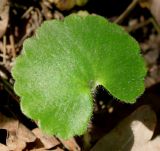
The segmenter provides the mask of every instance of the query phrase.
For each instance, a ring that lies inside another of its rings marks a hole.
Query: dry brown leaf
[[[18,139],[15,133],[9,133],[9,135],[6,141],[6,144],[10,151],[12,150],[17,151],[22,151],[26,146],[26,142],[25,142],[22,140]]]
[[[41,148],[37,149],[33,149],[29,151],[48,151],[44,148]]]
[[[57,7],[58,8],[61,10],[68,10],[72,9],[75,5],[81,6],[85,5],[88,1],[89,0],[48,0],[50,3],[54,3]]]
[[[58,147],[57,149],[53,150],[54,151],[64,151],[64,150]]]
[[[132,151],[160,151],[160,136],[157,137],[153,140],[146,143],[141,146],[139,146]]]
[[[57,7],[58,8],[61,10],[69,10],[75,6],[76,4],[76,0],[51,0],[54,4],[55,2],[55,4]]]
[[[62,144],[66,147],[64,148],[66,148],[71,151],[80,151],[80,147],[79,146],[76,142],[74,138],[70,138],[72,139],[66,140],[61,139]]]
[[[0,113],[0,129],[6,129],[7,131],[11,131],[12,132],[16,131],[18,127],[18,122],[19,124],[18,120],[11,118],[9,118]]]
[[[43,144],[45,149],[49,149],[54,147],[58,145],[59,144],[61,143],[56,139],[56,138],[52,136],[48,136],[42,133],[42,131],[38,128],[33,129],[32,131],[35,135],[36,137],[40,139]]]
[[[117,125],[117,127],[115,128],[109,133],[102,138],[97,143],[91,150],[92,151],[99,151],[97,150],[103,151],[107,151],[105,150],[112,151],[140,151],[140,148],[148,143],[152,137],[156,124],[156,116],[154,112],[154,111],[151,110],[149,106],[145,105],[140,107],[134,112]]]
[[[14,133],[12,134],[16,134],[16,137],[26,142],[31,142],[35,141],[36,138],[34,134],[27,128],[17,120],[12,118],[7,117],[4,115],[0,113],[0,129],[5,129],[9,132]]]
[[[0,143],[0,151],[10,151],[8,147],[7,146]]]
[[[144,8],[148,8],[151,12],[152,14],[160,25],[160,0],[141,0],[140,3],[141,7]]]
[[[35,135],[28,129],[23,125],[20,122],[19,125],[15,131],[9,131],[7,128],[8,132],[8,137],[6,141],[6,143],[10,150],[19,151],[23,150],[26,146],[26,143],[30,142],[34,142],[36,139]]]
[[[9,7],[8,0],[0,0],[0,38],[3,36],[6,30],[8,24],[9,16]]]
[[[36,136],[33,134],[35,133],[33,133],[27,128],[23,125],[24,124],[19,123],[17,134],[18,139],[23,140],[25,142],[34,142],[36,140]]]
[[[6,129],[8,132],[8,136],[6,140],[6,144],[9,149],[10,150],[19,151],[23,150],[26,146],[26,143],[29,142],[34,142],[36,139],[35,135],[27,128],[16,119],[11,118],[7,117],[4,115],[0,113],[0,129]]]
[[[43,148],[38,148],[40,149],[35,149],[29,151],[49,151]],[[64,151],[64,150],[58,147],[59,148],[57,148],[51,151]]]
[[[159,24],[160,24],[160,0],[149,0],[151,1],[151,4],[150,8],[151,12]]]

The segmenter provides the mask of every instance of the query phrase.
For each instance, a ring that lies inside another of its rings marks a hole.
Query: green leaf
[[[54,20],[45,22],[37,31],[35,36],[26,40],[23,47],[23,53],[16,60],[15,66],[13,68],[12,73],[15,80],[15,91],[21,98],[21,107],[23,112],[28,116],[38,121],[41,128],[46,132],[50,134],[54,134],[60,137],[67,138],[77,135],[83,134],[91,117],[93,109],[93,99],[91,94],[95,89],[97,85],[102,85],[115,97],[127,103],[134,103],[137,97],[143,93],[144,89],[144,78],[146,71],[143,59],[140,54],[139,46],[135,40],[120,27],[116,24],[110,23],[104,18],[99,16],[85,16],[81,17],[77,15],[70,15],[62,21]]]

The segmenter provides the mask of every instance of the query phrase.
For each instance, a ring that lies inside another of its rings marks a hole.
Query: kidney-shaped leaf
[[[54,20],[45,22],[37,31],[35,36],[26,40],[23,47],[23,53],[16,60],[15,66],[13,68],[12,73],[15,80],[15,91],[21,98],[21,107],[23,112],[28,116],[39,121],[39,124],[44,131],[50,134],[56,134],[56,135],[64,138],[68,138],[74,135],[80,135],[86,130],[88,122],[91,116],[93,108],[92,96],[92,92],[96,87],[98,85],[102,85],[115,97],[128,103],[133,103],[138,96],[144,91],[144,83],[145,67],[139,51],[139,47],[136,41],[130,36],[119,26],[109,22],[101,16],[88,16],[82,17],[75,15],[70,15],[62,21]]]

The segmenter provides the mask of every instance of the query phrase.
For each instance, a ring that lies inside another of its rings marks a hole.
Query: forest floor
[[[130,150],[139,151],[141,146],[142,151],[150,150],[150,148],[154,151],[160,150],[160,141],[159,137],[160,133],[160,1],[152,0],[103,0],[99,1],[95,0],[90,0],[83,6],[76,5],[77,0],[14,0],[10,1],[6,0],[0,0],[0,151],[31,151],[43,151],[47,150],[64,151],[86,151],[90,150],[95,151],[103,151],[108,150],[113,151],[117,151],[116,147],[124,151],[128,151]],[[48,136],[41,132],[36,123],[30,119],[27,118],[21,111],[19,103],[20,99],[15,93],[13,89],[14,81],[11,74],[11,70],[16,57],[20,54],[22,49],[24,40],[34,34],[36,29],[46,20],[55,19],[62,19],[69,14],[80,11],[86,11],[92,14],[97,14],[104,17],[110,21],[118,24],[121,26],[139,42],[142,55],[146,63],[148,71],[145,80],[145,85],[146,89],[143,95],[139,98],[135,104],[127,104],[114,100],[107,92],[100,88],[96,98],[94,113],[90,123],[88,127],[88,131],[82,136],[77,136],[68,140],[64,140],[53,136]],[[127,130],[130,128],[133,132],[131,133]],[[143,132],[143,136],[139,134]],[[138,119],[139,123],[135,120]]]

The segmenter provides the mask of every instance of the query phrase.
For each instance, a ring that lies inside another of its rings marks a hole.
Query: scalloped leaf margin
[[[48,134],[54,134],[65,139],[77,135],[83,134],[86,129],[92,114],[93,108],[93,104],[91,92],[95,89],[97,85],[102,85],[115,97],[127,103],[134,103],[137,97],[143,93],[144,89],[144,77],[146,73],[144,62],[140,54],[140,49],[138,43],[118,25],[110,23],[104,18],[100,16],[94,16],[90,15],[81,17],[77,15],[70,15],[64,19],[64,21],[53,20],[44,22],[41,27],[37,30],[36,35],[28,39],[24,42],[22,54],[18,57],[12,70],[12,74],[15,81],[14,90],[21,98],[21,107],[23,112],[29,117],[38,121],[41,128]]]

